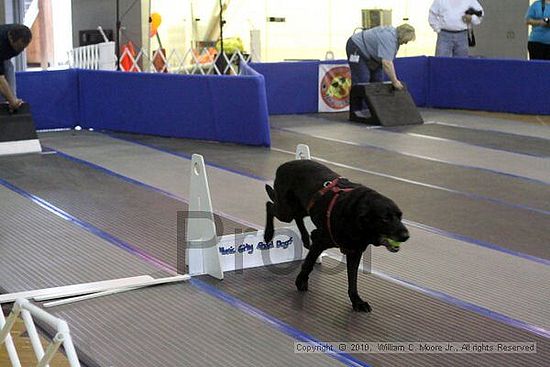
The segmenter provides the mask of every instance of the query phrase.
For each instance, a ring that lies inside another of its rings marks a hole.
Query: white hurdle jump
[[[5,343],[9,358],[13,367],[21,367],[21,363],[11,336],[10,332],[14,325],[19,315],[23,320],[38,362],[37,367],[47,367],[62,344],[67,358],[71,367],[81,367],[71,338],[67,322],[55,317],[38,307],[30,303],[28,300],[20,298],[16,300],[11,312],[7,319],[4,318],[3,312],[0,312],[0,344]],[[56,331],[51,343],[47,347],[45,352],[43,348],[34,323],[33,317],[47,324]]]
[[[211,196],[203,157],[195,153],[192,157],[189,200],[189,217],[187,221],[186,240],[187,244],[186,257],[190,276],[207,274],[221,280],[224,272],[301,260],[307,255],[307,250],[303,248],[298,229],[294,227],[285,227],[276,229],[273,241],[267,244],[263,241],[263,231],[239,234],[226,235],[218,237],[216,233]],[[296,159],[311,159],[309,147],[303,144],[299,144],[296,151]]]

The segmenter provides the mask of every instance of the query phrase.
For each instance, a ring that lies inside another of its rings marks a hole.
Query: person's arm
[[[392,83],[392,84],[397,90],[401,90],[405,88],[404,87],[400,81],[397,78],[393,62],[392,60],[387,60],[383,59],[382,62],[383,69],[385,73],[388,77]]]
[[[4,75],[0,75],[0,92],[5,98],[8,102],[10,106],[11,109],[18,109],[21,105],[23,102],[14,95],[9,84]]]
[[[429,10],[429,14],[428,21],[432,29],[437,33],[441,32],[440,18],[439,20],[440,14],[439,16],[440,11],[439,6],[439,1],[435,0]]]
[[[533,3],[529,8],[525,17],[526,19],[526,25],[529,25],[534,27],[539,26],[547,26],[549,25],[545,23],[543,19],[539,19],[535,18],[537,15],[534,6],[538,3]]]
[[[528,25],[535,26],[548,26],[548,24],[542,19],[538,19],[529,18],[526,20],[526,24]]]
[[[480,24],[483,18],[484,12],[483,14],[484,11],[482,7],[479,2],[480,1],[474,0],[472,6],[476,11],[481,11],[483,16],[479,17],[476,15],[471,15],[470,18],[470,22],[471,24],[476,26]]]

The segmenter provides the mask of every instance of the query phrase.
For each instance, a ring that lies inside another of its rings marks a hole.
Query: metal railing
[[[72,68],[76,68],[98,70],[116,70],[115,42],[105,42],[97,44],[79,47],[69,51],[69,66]]]

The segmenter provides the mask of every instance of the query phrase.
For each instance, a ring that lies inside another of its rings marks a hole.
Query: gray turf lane
[[[543,258],[550,259],[550,253],[544,244],[550,242],[547,229],[550,225],[549,216],[544,214],[516,207],[511,207],[495,202],[485,201],[455,193],[417,185],[348,168],[328,164],[336,171],[344,176],[373,188],[394,199],[402,208],[407,219],[443,230],[501,246],[516,251]],[[169,151],[187,155],[194,151],[203,154],[211,163],[233,168],[248,175],[259,176],[267,171],[273,172],[265,179],[273,179],[273,174],[278,166],[293,157],[291,150],[286,153],[277,151],[269,153],[256,148],[219,144],[205,144],[195,141],[126,135],[125,137]],[[314,156],[331,157],[334,150],[346,157],[348,147],[334,144],[332,149],[312,151]],[[540,184],[542,191],[534,193],[541,196],[548,187]],[[290,149],[293,144],[288,142],[285,135],[286,148]],[[296,141],[311,142],[306,136]],[[453,173],[451,168],[452,177],[460,178],[460,173]],[[274,137],[274,149],[279,143]],[[353,159],[361,160],[360,155]],[[500,191],[497,186],[493,191]],[[426,175],[432,174],[427,170]]]
[[[374,268],[379,271],[484,307],[525,322],[548,327],[550,311],[542,295],[548,293],[549,267],[539,263],[417,228],[411,226],[412,238],[397,255],[381,251],[374,251]],[[48,144],[64,151],[142,182],[154,185],[175,194],[185,196],[187,192],[189,159],[130,142],[111,138],[105,135],[84,133],[70,139],[62,134],[49,135]],[[211,166],[207,169],[215,209],[244,220],[259,228],[263,227],[265,194],[262,180]],[[178,139],[167,139],[171,143],[165,147],[184,154],[187,149],[204,153],[207,158],[240,170],[266,169],[280,161],[286,160],[289,156],[279,152],[268,152],[264,149],[252,148],[221,144],[192,142]],[[232,161],[225,161],[228,156],[232,157]],[[440,206],[447,201],[441,200]],[[136,161],[131,157],[140,157]]]

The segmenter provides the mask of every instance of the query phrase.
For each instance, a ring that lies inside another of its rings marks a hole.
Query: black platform
[[[352,87],[350,99],[350,120],[369,124],[387,126],[395,126],[423,124],[423,119],[417,109],[412,97],[406,89],[401,91],[395,90],[391,84],[387,83],[368,83],[366,84],[359,84]],[[368,106],[369,110],[363,110],[363,100]]]
[[[25,153],[40,152],[41,150],[30,108],[29,104],[23,104],[18,110],[13,112],[9,111],[8,105],[4,103],[0,105],[0,155],[19,154]]]

